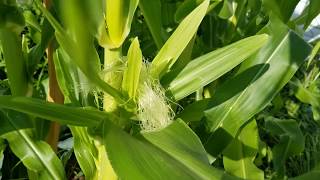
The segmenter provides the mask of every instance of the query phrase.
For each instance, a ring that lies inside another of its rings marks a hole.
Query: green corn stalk
[[[120,69],[124,62],[122,52],[122,45],[124,41],[129,34],[132,20],[139,1],[137,0],[122,0],[116,1],[110,0],[106,0],[106,22],[108,38],[110,40],[109,44],[105,46],[104,55],[104,71],[105,69],[104,81],[111,85],[114,88],[120,90],[122,83],[123,73]],[[97,146],[98,150],[99,157],[97,162],[98,166],[102,168],[108,169],[103,177],[110,177],[107,179],[116,179],[117,176],[113,170],[106,154],[105,148],[109,148],[102,144]],[[113,97],[108,94],[104,94],[103,107],[104,111],[109,112],[116,112],[119,104]]]
[[[111,49],[105,48],[104,53],[104,72],[104,81],[111,85],[112,87],[116,89],[120,89],[122,81],[122,76],[123,76],[120,68],[123,64],[122,48],[120,47],[121,48]],[[104,96],[104,103],[103,101],[104,106],[104,110],[108,112],[112,112],[116,111],[118,104],[116,100],[110,95],[106,93]]]
[[[106,6],[105,19],[106,23],[108,39],[110,40],[107,46],[105,46],[105,54],[104,65],[105,71],[111,71],[105,74],[104,79],[109,84],[116,89],[120,90],[121,88],[123,73],[118,68],[123,65],[122,48],[121,48],[124,41],[130,32],[131,24],[134,14],[140,0],[120,0],[116,1],[110,0],[106,0]],[[111,96],[107,94],[104,97],[104,110],[108,112],[116,111],[118,104],[115,99]]]

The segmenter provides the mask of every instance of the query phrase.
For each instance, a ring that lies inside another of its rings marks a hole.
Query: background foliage
[[[2,179],[201,179],[317,179],[320,175],[320,60],[320,41],[316,38],[308,40],[303,37],[313,19],[319,15],[320,5],[318,0],[311,0],[300,15],[292,15],[300,0],[124,0],[84,1],[72,0],[66,1],[54,0],[45,8],[39,0],[0,0],[0,163]],[[54,87],[62,91],[63,105],[46,102]],[[48,139],[53,133],[47,130],[52,126],[52,121],[61,124],[57,145],[52,144]],[[57,81],[55,86],[50,85],[53,70]],[[148,131],[143,127],[150,122],[154,123]],[[141,102],[147,96],[147,106]],[[150,86],[151,93],[145,89]]]

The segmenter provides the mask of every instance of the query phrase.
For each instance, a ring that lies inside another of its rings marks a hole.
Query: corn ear
[[[135,11],[138,5],[139,1],[140,0],[106,0],[106,22],[108,38],[107,37],[105,38],[109,40],[105,42],[108,42],[112,44],[109,44],[109,48],[119,48],[122,44],[126,38],[130,31],[132,19],[133,19]]]

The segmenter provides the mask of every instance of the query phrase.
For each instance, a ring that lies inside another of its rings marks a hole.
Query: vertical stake
[[[59,86],[57,80],[54,63],[53,60],[53,49],[52,42],[50,42],[48,46],[46,51],[47,55],[48,64],[49,84],[49,91],[47,100],[50,102],[58,103],[59,104],[63,104],[64,102],[64,98]],[[59,139],[60,129],[60,125],[56,122],[52,122],[50,125],[49,131],[46,139],[47,143],[51,146],[54,151],[57,152],[57,146]],[[49,10],[51,7],[51,0],[43,0],[45,7]]]

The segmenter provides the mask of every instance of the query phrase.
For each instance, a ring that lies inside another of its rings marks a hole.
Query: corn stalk
[[[112,87],[116,89],[120,89],[122,80],[123,74],[120,69],[123,63],[122,62],[122,49],[120,46],[119,48],[111,49],[105,48],[104,53],[104,74],[104,81],[111,85]],[[115,112],[117,109],[118,104],[116,100],[110,95],[106,93],[105,93],[103,103],[104,107],[103,109],[107,112]]]

